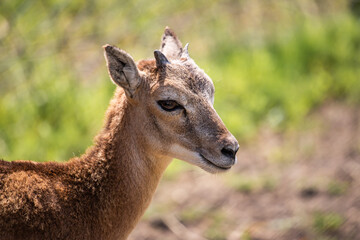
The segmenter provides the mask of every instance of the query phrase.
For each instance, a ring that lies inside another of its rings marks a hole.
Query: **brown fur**
[[[65,163],[20,161],[8,162],[0,160],[0,240],[25,239],[126,239],[146,209],[165,169],[173,157],[183,159],[199,166],[210,172],[219,172],[235,163],[233,157],[225,156],[220,150],[229,145],[237,152],[237,142],[226,129],[209,102],[214,92],[212,83],[203,71],[195,66],[190,58],[188,62],[171,64],[164,66],[156,66],[155,60],[143,60],[134,68],[131,57],[124,52],[108,46],[106,48],[109,73],[115,83],[122,87],[117,89],[108,109],[104,127],[96,137],[94,145],[88,149],[84,155],[72,159]],[[185,110],[168,113],[160,109],[156,102],[163,95],[170,92],[175,91],[177,98],[186,99]],[[120,64],[125,70],[118,69],[119,60],[126,62]],[[209,160],[201,158],[199,153],[204,154]],[[180,42],[174,37],[175,42],[180,46]],[[167,29],[165,33],[173,33]]]
[[[154,165],[152,161],[136,150],[129,151],[131,145],[141,146],[141,137],[134,137],[133,132],[128,131],[127,126],[134,124],[134,119],[130,119],[131,110],[125,106],[125,99],[122,91],[119,88],[108,110],[106,124],[102,131],[96,138],[95,145],[79,158],[74,158],[66,163],[39,163],[27,161],[0,162],[0,239],[122,239],[126,237],[144,211],[149,202],[168,160],[164,160],[164,165]],[[147,168],[139,169],[136,161],[145,161]],[[128,141],[123,141],[119,138],[127,137]],[[124,112],[123,116],[119,116],[118,112]],[[148,184],[143,186],[139,182]]]

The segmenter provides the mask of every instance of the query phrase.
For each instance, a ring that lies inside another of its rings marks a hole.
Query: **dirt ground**
[[[340,103],[332,102],[322,106],[304,120],[300,128],[284,133],[276,133],[263,126],[256,139],[240,147],[237,164],[229,173],[213,176],[193,167],[173,179],[163,179],[155,195],[150,208],[129,238],[130,240],[175,239],[230,239],[284,240],[303,239],[360,239],[360,109]]]

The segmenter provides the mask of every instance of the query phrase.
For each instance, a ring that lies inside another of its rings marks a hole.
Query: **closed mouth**
[[[206,158],[201,154],[199,152],[199,154],[201,157],[203,161],[204,162],[208,165],[210,165],[212,167],[223,170],[228,170],[232,167],[225,167],[219,166],[215,164]]]

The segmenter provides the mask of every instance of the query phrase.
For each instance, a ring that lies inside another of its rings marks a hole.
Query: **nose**
[[[226,146],[221,149],[221,153],[228,158],[230,158],[234,160],[235,160],[236,154],[239,148],[239,144],[237,142],[237,141],[235,142],[230,145],[228,145]]]
[[[229,158],[230,158],[234,159],[236,154],[237,150],[232,149],[227,147],[224,147],[221,151],[222,154]]]

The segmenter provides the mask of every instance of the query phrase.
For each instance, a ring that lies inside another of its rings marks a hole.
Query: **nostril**
[[[236,151],[235,151],[232,149],[224,147],[221,151],[221,153],[227,157],[234,159],[235,159]]]

